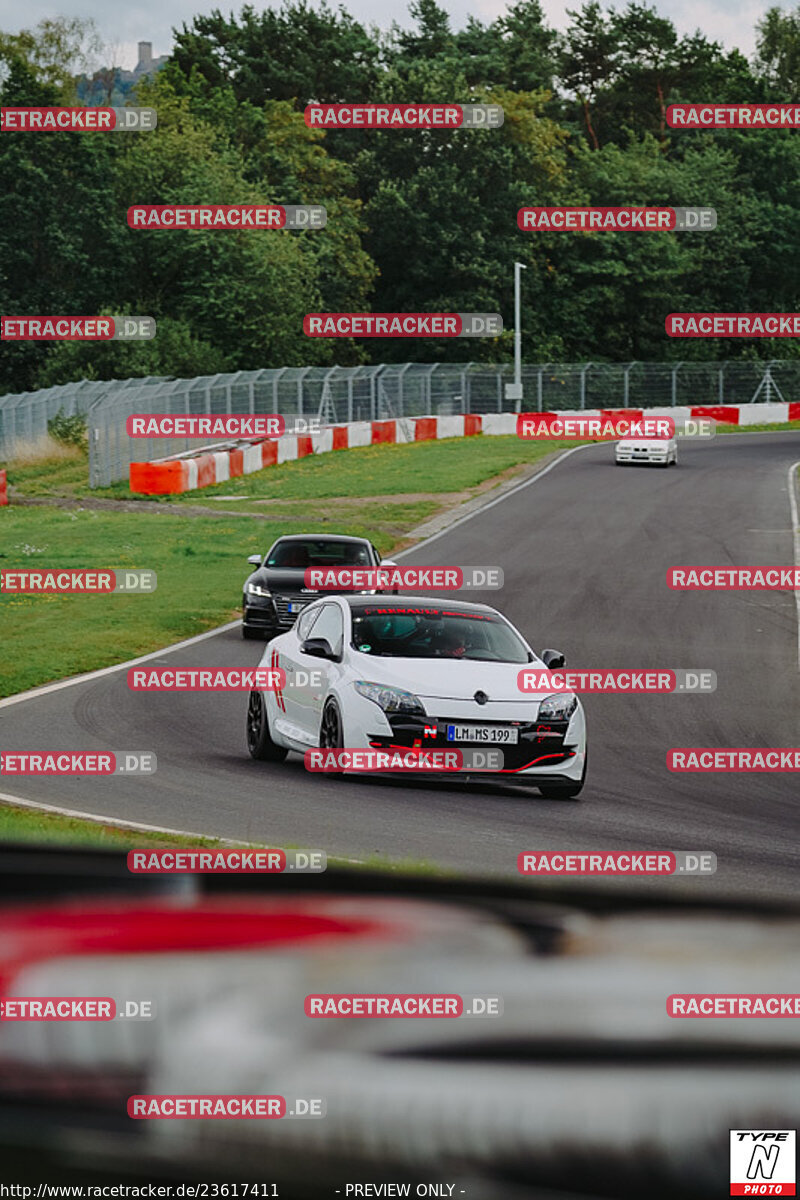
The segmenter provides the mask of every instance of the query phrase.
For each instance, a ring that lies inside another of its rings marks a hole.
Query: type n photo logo
[[[730,1130],[730,1195],[743,1196],[796,1196],[796,1132],[792,1130]]]

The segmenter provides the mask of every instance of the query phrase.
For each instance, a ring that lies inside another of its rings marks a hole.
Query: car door
[[[301,722],[303,710],[302,696],[306,688],[309,658],[300,653],[299,646],[307,636],[319,613],[319,609],[309,607],[302,612],[292,630],[280,638],[280,650],[272,647],[268,664],[271,668],[280,667],[285,673],[285,686],[274,693],[276,723],[283,733],[294,738],[306,734]]]
[[[293,692],[293,702],[295,706],[295,719],[305,733],[317,743],[324,701],[331,688],[342,672],[341,663],[308,655],[300,651],[298,655],[297,684]],[[339,604],[334,601],[323,604],[305,636],[309,639],[325,638],[337,656],[342,657],[344,645],[344,615]]]

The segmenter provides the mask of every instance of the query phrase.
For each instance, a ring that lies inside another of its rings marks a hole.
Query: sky
[[[23,6],[16,0],[0,0],[0,29],[10,33],[33,27],[41,18],[59,15],[93,17],[116,65],[129,69],[136,66],[138,41],[151,41],[155,57],[168,53],[172,44],[171,28],[190,21],[195,14],[219,8],[224,12],[241,10],[243,0],[135,0],[122,6],[108,4],[106,0],[81,0],[53,5],[44,0],[27,0]],[[719,41],[728,49],[737,47],[749,57],[754,50],[754,26],[769,6],[793,8],[795,3],[776,0],[655,0],[658,13],[672,19],[680,33],[692,33],[699,28],[706,36]],[[387,27],[394,21],[401,25],[409,24],[406,0],[343,0],[344,6],[362,23]],[[439,0],[450,14],[453,27],[460,28],[471,14],[484,21],[491,21],[506,8],[505,0]],[[567,22],[566,9],[581,7],[581,0],[541,0],[549,23],[562,29]],[[625,8],[625,0],[616,0],[612,7]],[[267,6],[252,0],[255,9]],[[338,7],[338,0],[329,0],[331,7]]]

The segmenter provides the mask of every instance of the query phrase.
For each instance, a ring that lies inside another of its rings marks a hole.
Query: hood
[[[517,683],[519,672],[526,668],[546,669],[538,659],[531,663],[514,664],[465,660],[394,658],[373,657],[365,654],[354,657],[353,666],[361,679],[404,689],[424,699],[471,700],[477,690],[484,691],[490,701],[538,702],[546,696],[553,694],[551,690],[540,692],[520,692]]]
[[[628,449],[638,448],[647,449],[666,449],[672,439],[668,438],[628,438],[619,440],[618,445]]]

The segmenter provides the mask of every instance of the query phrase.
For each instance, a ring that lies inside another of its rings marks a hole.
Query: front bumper
[[[618,450],[616,453],[616,460],[617,464],[629,464],[633,463],[656,464],[664,464],[668,461],[669,455],[669,451],[644,451]]]
[[[470,750],[501,750],[503,755],[503,770],[482,772],[464,771],[465,775],[479,777],[516,778],[521,782],[561,782],[566,779],[578,781],[582,776],[585,753],[582,716],[577,722],[575,713],[569,722],[505,721],[487,720],[487,724],[511,725],[517,728],[518,740],[515,744],[488,742],[464,742],[447,740],[447,725],[465,723],[463,717],[419,717],[383,715],[391,732],[367,734],[367,744],[373,749]],[[478,719],[472,718],[466,723],[479,724]]]

